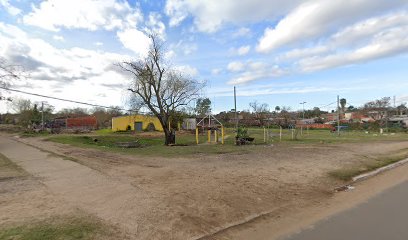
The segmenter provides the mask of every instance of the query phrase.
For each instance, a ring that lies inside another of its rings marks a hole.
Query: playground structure
[[[224,128],[222,123],[216,119],[213,115],[209,114],[203,118],[197,123],[196,128],[196,143],[199,144],[199,139],[200,127],[203,133],[207,132],[207,137],[208,135],[207,142],[211,144],[212,137],[210,136],[214,135],[213,139],[214,139],[213,143],[217,143],[221,141],[221,144],[224,144]],[[219,139],[220,134],[221,135],[221,139]]]

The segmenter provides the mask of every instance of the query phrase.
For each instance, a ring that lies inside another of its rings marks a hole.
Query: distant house
[[[46,125],[47,128],[57,129],[83,129],[92,130],[97,129],[97,122],[96,117],[92,116],[85,116],[83,117],[64,117],[56,118],[48,123]]]
[[[345,113],[345,119],[349,121],[350,122],[361,122],[359,123],[368,122],[374,122],[375,120],[371,117],[365,114],[363,114],[359,112],[352,112],[348,113]]]
[[[197,126],[197,119],[195,118],[184,118],[183,121],[182,125],[182,129],[187,130],[195,130]]]
[[[112,118],[112,130],[115,131],[125,131],[129,130],[136,131],[163,131],[163,129],[159,120],[157,117],[145,115],[129,115],[127,116],[123,116]]]
[[[408,116],[406,115],[395,115],[397,116],[390,117],[388,121],[395,124],[400,124],[400,126],[404,127],[408,127]]]

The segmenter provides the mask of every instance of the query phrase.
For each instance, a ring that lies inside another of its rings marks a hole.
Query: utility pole
[[[43,132],[44,128],[44,103],[42,100],[41,105],[41,120],[42,124],[41,129]]]
[[[304,108],[304,104],[308,102],[304,102],[304,101],[299,104],[302,104],[303,116],[303,121],[305,118],[305,113]]]
[[[396,108],[396,97],[394,94],[393,99],[393,107]]]
[[[340,103],[339,96],[339,95],[337,95],[337,128],[338,136],[340,136],[340,108],[339,101]]]
[[[236,132],[238,135],[238,120],[237,113],[236,98],[236,88],[234,85],[234,107],[235,111],[234,109],[235,114],[236,128]]]

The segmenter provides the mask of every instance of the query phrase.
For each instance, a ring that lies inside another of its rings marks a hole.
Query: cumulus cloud
[[[301,70],[307,72],[319,70],[358,63],[365,62],[369,60],[382,58],[406,52],[408,52],[408,25],[400,28],[393,28],[375,35],[369,44],[351,51],[330,54],[323,56],[318,56],[302,59],[299,63]]]
[[[287,72],[277,65],[270,65],[263,62],[255,62],[249,61],[245,63],[239,62],[231,62],[227,67],[230,71],[238,73],[238,76],[232,78],[227,84],[243,84],[255,81],[269,78],[282,76]]]
[[[303,72],[310,72],[347,65],[361,63],[380,58],[392,56],[407,52],[408,20],[408,15],[407,11],[400,11],[363,20],[347,26],[315,44],[305,48],[296,48],[283,53],[275,59],[280,62],[295,62],[296,67]]]
[[[233,0],[226,0],[222,1],[214,0],[167,0],[165,8],[166,13],[170,18],[169,26],[177,26],[189,16],[193,17],[195,26],[199,31],[211,33],[220,29],[222,25],[228,23],[237,24],[260,21],[267,19],[275,19],[285,13],[302,1],[300,0],[285,1],[275,0],[241,0],[238,5],[237,2]]]
[[[233,49],[233,51],[236,55],[243,56],[248,54],[251,48],[249,45],[245,45],[247,46],[242,46],[237,49]]]
[[[249,28],[245,27],[242,27],[240,28],[235,32],[232,34],[233,39],[234,38],[247,37],[251,35],[251,30]]]
[[[122,60],[126,57],[118,54],[93,51],[81,48],[57,49],[49,43],[41,39],[29,37],[24,31],[12,25],[0,23],[0,54],[12,63],[21,65],[30,72],[30,77],[34,80],[64,82],[68,83],[77,80],[98,76],[105,74],[105,68],[115,62]]]
[[[316,93],[321,92],[331,92],[329,91],[338,92],[340,88],[340,90],[344,90],[345,88],[334,86],[318,86],[320,87],[313,86],[309,86],[302,84],[264,84],[260,85],[253,86],[249,85],[244,85],[239,87],[239,91],[237,91],[237,96],[244,96],[248,97],[253,96],[269,95],[290,94]],[[227,96],[233,96],[233,93],[229,87],[224,89],[219,89],[211,93],[212,96],[222,97]]]
[[[170,51],[173,51],[173,56],[177,54],[175,53],[181,53],[184,55],[189,55],[197,51],[198,50],[198,46],[197,45],[194,41],[194,39],[189,39],[187,40],[180,40],[175,44],[171,44],[169,45],[169,49],[173,49]]]
[[[146,26],[145,31],[158,36],[163,40],[165,39],[165,32],[166,28],[164,23],[161,20],[162,16],[158,13],[154,12],[151,12],[148,17],[148,19],[146,23]]]
[[[211,70],[211,74],[213,75],[217,75],[221,73],[222,71],[222,69],[220,68],[215,68]]]
[[[54,40],[59,41],[64,41],[64,37],[59,35],[54,35],[53,38]]]
[[[361,0],[348,2],[338,1],[315,0],[305,2],[297,7],[288,14],[274,27],[266,28],[264,34],[259,41],[257,48],[258,52],[267,53],[281,47],[300,43],[303,41],[315,40],[334,32],[340,28],[369,17],[375,16],[377,13],[393,10],[397,10],[407,5],[406,1],[402,0],[382,1],[384,0]]]
[[[21,13],[21,9],[18,8],[14,6],[9,3],[9,0],[0,0],[0,7],[4,8],[9,14],[15,16]]]
[[[148,36],[147,36],[142,32],[136,29],[132,28],[128,29],[125,29],[117,32],[117,36],[120,41],[123,45],[126,48],[131,50],[139,56],[137,57],[143,57],[147,55],[150,44],[150,40]]]
[[[122,92],[117,90],[119,85],[127,82],[130,78],[113,67],[113,63],[127,59],[131,59],[129,56],[106,52],[96,51],[80,48],[60,49],[56,48],[46,41],[28,35],[18,27],[0,22],[0,55],[4,57],[10,64],[22,65],[29,74],[29,81],[23,80],[13,83],[12,87],[38,93],[45,92],[52,95],[58,92],[58,97],[88,102],[96,102],[103,105],[121,104],[122,98]],[[72,104],[60,102],[54,103],[51,99],[49,103],[61,107],[72,107]],[[105,100],[96,96],[102,92],[110,97]],[[90,100],[89,96],[94,96]]]
[[[233,61],[235,62],[230,62],[227,67],[228,70],[232,72],[239,72],[243,70],[245,66],[244,63],[237,61]]]
[[[129,28],[130,27],[135,27],[143,18],[142,14],[139,9],[131,7],[127,1],[105,0],[98,1],[88,0],[74,0],[70,1],[60,0],[54,0],[50,1],[43,1],[37,6],[32,3],[32,12],[31,12],[23,17],[23,23],[35,26],[52,31],[59,31],[61,27],[68,28],[79,28],[94,31],[102,28],[108,30]]]
[[[198,76],[199,72],[197,69],[191,66],[187,65],[177,65],[179,66],[175,66],[174,68],[185,76],[191,77],[195,77]]]

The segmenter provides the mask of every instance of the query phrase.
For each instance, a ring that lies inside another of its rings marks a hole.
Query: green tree
[[[202,117],[211,113],[211,100],[208,98],[198,98],[196,103],[195,112],[198,116]]]
[[[340,101],[341,110],[344,114],[345,111],[345,107],[347,102],[345,98],[341,98]]]

